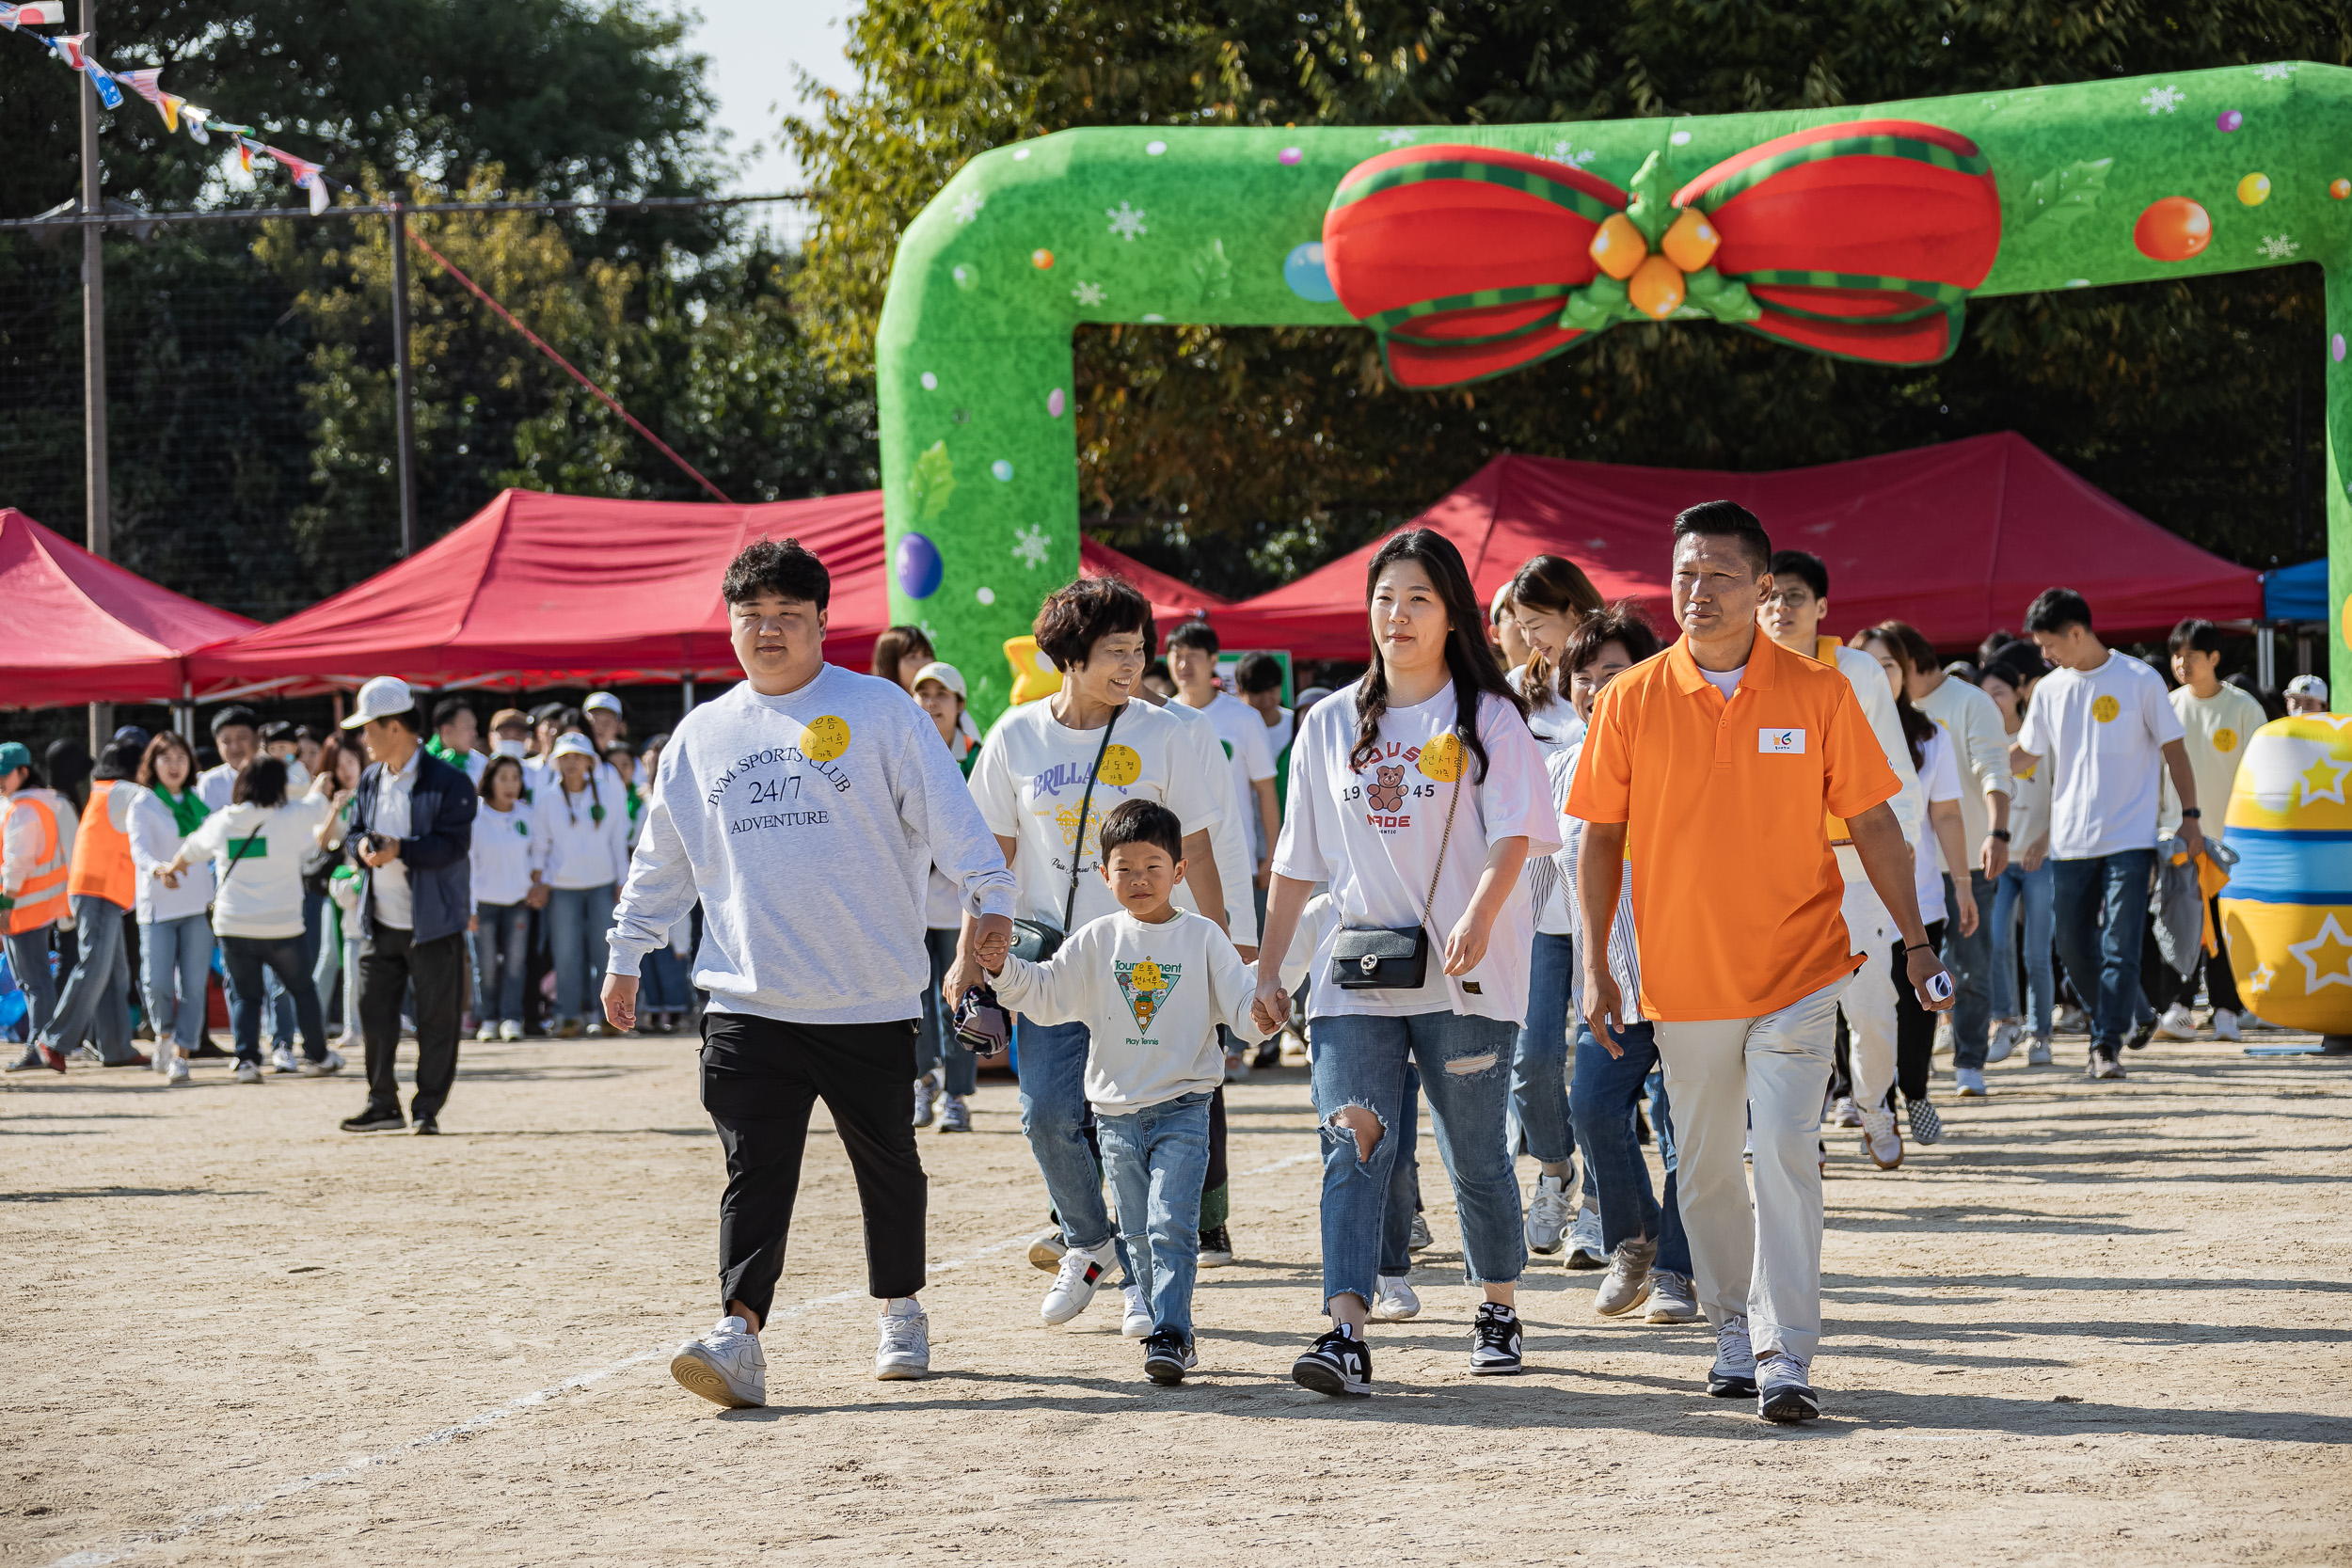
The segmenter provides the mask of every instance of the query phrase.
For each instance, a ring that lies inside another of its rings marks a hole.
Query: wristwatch
[[[2011,833],[2006,829],[1990,830],[1990,837],[2005,844],[2011,842]]]

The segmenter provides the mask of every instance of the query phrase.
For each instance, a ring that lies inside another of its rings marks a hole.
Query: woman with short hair
[[[1316,881],[1327,881],[1341,917],[1317,948],[1311,991],[1312,1085],[1323,1132],[1323,1306],[1335,1323],[1295,1361],[1295,1380],[1328,1394],[1369,1394],[1372,1362],[1362,1336],[1375,1289],[1407,1065],[1416,1064],[1460,1213],[1466,1277],[1485,1293],[1472,1331],[1471,1371],[1516,1374],[1523,1366],[1514,1291],[1527,1257],[1517,1182],[1503,1139],[1512,1053],[1528,1010],[1533,913],[1521,870],[1531,851],[1549,855],[1561,837],[1539,749],[1526,725],[1523,704],[1484,638],[1483,619],[1458,550],[1437,531],[1417,528],[1391,536],[1373,556],[1366,582],[1372,664],[1365,676],[1305,716],[1294,746],[1292,805],[1278,850],[1263,952],[1284,954]],[[1290,1002],[1273,964],[1261,968],[1255,1022],[1269,1033],[1286,1019]]]
[[[876,639],[870,673],[879,677],[891,681],[911,692],[918,672],[938,657],[929,635],[919,626],[892,626]]]

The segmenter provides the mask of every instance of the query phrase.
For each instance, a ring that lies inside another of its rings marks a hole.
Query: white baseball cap
[[[397,677],[387,675],[369,680],[358,690],[355,704],[355,711],[342,721],[342,729],[356,729],[370,721],[415,710],[415,701],[407,683]]]
[[[2284,695],[2290,697],[2312,697],[2326,703],[2328,696],[2328,689],[2325,680],[2314,674],[2302,674],[2291,679],[2284,689]]]
[[[606,711],[618,716],[623,713],[623,705],[618,698],[609,691],[596,691],[588,695],[581,705],[582,712]]]
[[[597,753],[592,742],[576,731],[564,735],[558,739],[551,752],[551,757],[558,757],[568,754],[584,756],[594,760],[597,758]]]
[[[916,673],[913,685],[917,688],[926,680],[936,681],[959,696],[969,699],[965,681],[957,668],[943,661],[934,661],[922,666]]]

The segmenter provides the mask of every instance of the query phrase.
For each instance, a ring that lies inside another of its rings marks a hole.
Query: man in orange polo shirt
[[[1652,1020],[1676,1114],[1680,1204],[1701,1304],[1719,1333],[1709,1394],[1756,1398],[1765,1419],[1798,1422],[1820,1414],[1808,1371],[1820,1334],[1819,1278],[1823,1198],[1815,1140],[1833,1059],[1836,1001],[1863,959],[1840,915],[1845,885],[1824,828],[1825,813],[1845,819],[1857,857],[1903,939],[1908,978],[1933,1010],[1950,1006],[1949,982],[1918,920],[1909,848],[1890,804],[1900,786],[1841,672],[1785,651],[1758,633],[1757,610],[1772,585],[1770,540],[1753,514],[1727,500],[1689,508],[1674,523],[1673,608],[1684,638],[1616,679],[1597,702],[1566,811],[1587,822],[1579,864],[1584,1014],[1597,1038],[1609,1040],[1625,1009],[1613,979],[1592,957],[1605,953],[1630,842],[1643,1015]],[[1752,1210],[1740,1155],[1752,1120],[1756,1191]]]

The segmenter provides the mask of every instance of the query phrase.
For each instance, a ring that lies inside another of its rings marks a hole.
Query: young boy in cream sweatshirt
[[[1200,1199],[1208,1159],[1210,1100],[1223,1080],[1225,1057],[1216,1034],[1220,1023],[1251,1041],[1259,1034],[1249,1019],[1255,974],[1216,923],[1169,902],[1184,871],[1182,822],[1167,806],[1136,798],[1109,812],[1100,829],[1099,870],[1121,910],[1083,926],[1044,965],[1007,957],[994,985],[1003,1005],[1041,1023],[1084,1022],[1090,1032],[1085,1084],[1134,1271],[1154,1322],[1146,1344],[1145,1372],[1153,1382],[1174,1385],[1195,1365],[1190,1296],[1198,1270]]]

